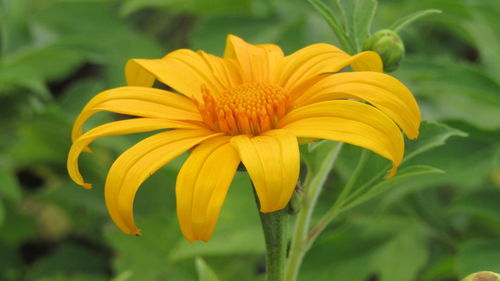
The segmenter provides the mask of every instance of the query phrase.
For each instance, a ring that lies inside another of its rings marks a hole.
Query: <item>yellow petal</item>
[[[217,135],[209,131],[205,130],[176,129],[175,130],[159,133],[147,138],[130,148],[118,157],[109,170],[105,185],[105,199],[108,210],[114,222],[124,233],[133,234],[140,234],[140,230],[136,227],[133,215],[133,204],[136,192],[140,186],[146,179],[160,168],[178,156],[197,144]]]
[[[298,137],[329,139],[330,140],[345,142],[368,149],[392,161],[393,167],[390,171],[389,178],[395,174],[404,154],[404,142],[403,137],[399,129],[393,121],[382,112],[374,107],[369,105],[354,101],[344,100],[336,100],[316,103],[298,108],[288,113],[279,123],[278,127],[288,131]]]
[[[177,213],[182,232],[186,238],[191,242],[198,240],[208,241],[212,234],[229,187],[232,180],[236,172],[240,159],[238,154],[229,142],[230,137],[224,136],[220,136],[206,141],[195,148],[182,167],[177,177],[176,189]]]
[[[99,111],[106,111],[123,114],[144,117],[159,118],[163,118],[171,120],[185,120],[200,121],[202,120],[197,108],[190,99],[174,93],[157,89],[141,87],[121,87],[102,92],[90,100],[79,115],[75,121],[72,132],[72,141],[76,140],[82,133],[82,128],[86,120]]]
[[[322,79],[303,91],[293,102],[293,106],[299,106],[327,100],[340,99],[356,99],[366,101],[380,109],[399,125],[410,139],[418,137],[418,129],[420,124],[421,116],[418,106],[414,97],[407,87],[396,79],[384,73],[372,72],[348,72],[326,76]]]
[[[209,67],[210,67],[213,74],[219,81],[223,88],[228,89],[242,83],[242,80],[239,67],[234,60],[225,60],[213,55],[200,51],[196,52],[204,59]],[[211,94],[215,96],[221,93],[216,92]]]
[[[240,66],[243,82],[270,82],[271,75],[276,65],[284,56],[280,46],[269,44],[253,45],[234,35],[228,35],[224,56],[226,58],[236,60]]]
[[[126,66],[126,77],[128,85],[133,86],[141,86],[150,87],[155,78],[156,79],[185,95],[192,98],[201,99],[202,95],[202,87],[208,88],[212,94],[218,93],[224,91],[226,85],[224,80],[228,77],[221,77],[212,72],[212,68],[222,68],[223,71],[219,71],[219,74],[227,72],[233,72],[234,66],[228,65],[226,60],[213,56],[208,61],[199,53],[186,49],[182,49],[171,52],[161,59],[133,59],[129,60]]]
[[[278,45],[270,44],[260,44],[255,46],[257,46],[257,47],[265,50],[265,53],[266,57],[265,61],[267,61],[269,69],[273,72],[273,71],[278,63],[284,58],[284,54],[282,50]]]
[[[200,127],[191,123],[179,121],[172,121],[163,119],[145,118],[137,118],[113,122],[105,124],[90,130],[75,140],[72,145],[68,154],[67,165],[69,175],[74,182],[85,188],[91,188],[90,184],[84,182],[79,170],[78,161],[79,156],[84,149],[92,142],[96,139],[101,137],[128,134],[173,128],[188,128],[195,129]]]
[[[232,137],[231,142],[238,151],[242,161],[246,168],[252,180],[261,205],[261,212],[270,212],[282,209],[286,206],[292,195],[297,182],[300,168],[300,161],[297,138],[291,134],[281,130],[266,131],[266,135],[253,137],[243,135]]]
[[[290,91],[318,75],[330,72],[337,72],[349,65],[353,65],[353,68],[358,71],[362,70],[369,71],[382,71],[382,62],[379,56],[374,52],[370,51],[360,53],[354,56],[351,56],[334,46],[327,44],[321,43],[306,47],[284,58],[276,67],[276,75],[273,81],[283,87],[288,91]]]

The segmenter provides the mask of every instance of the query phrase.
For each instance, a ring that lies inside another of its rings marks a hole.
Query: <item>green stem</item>
[[[303,259],[308,249],[307,241],[311,220],[317,201],[319,195],[326,180],[328,175],[332,168],[343,145],[341,142],[325,156],[318,170],[313,174],[309,172],[306,180],[305,189],[302,201],[302,207],[297,217],[291,242],[292,242],[287,263],[285,279],[287,281],[297,281],[299,270]]]
[[[268,213],[263,213],[259,212],[265,239],[266,247],[266,281],[284,281],[285,273],[286,253],[288,241],[288,215],[285,209]],[[256,195],[257,202],[258,204],[258,199]]]
[[[308,0],[318,12],[325,20],[335,34],[340,43],[347,53],[352,54],[354,48],[351,44],[350,41],[341,25],[337,22],[336,17],[332,11],[320,0]]]
[[[346,198],[349,194],[357,181],[358,178],[365,166],[368,158],[368,154],[367,150],[363,150],[361,154],[360,158],[355,169],[352,174],[349,180],[345,186],[342,190],[338,198],[333,206],[326,212],[309,234],[307,244],[309,248],[312,245],[316,239],[322,232],[342,211]]]

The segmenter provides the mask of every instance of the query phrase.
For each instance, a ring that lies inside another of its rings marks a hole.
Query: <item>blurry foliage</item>
[[[121,234],[108,219],[101,190],[106,172],[116,155],[135,142],[133,138],[114,137],[96,142],[93,155],[81,158],[82,169],[96,187],[94,191],[84,191],[68,180],[65,169],[71,125],[78,112],[92,96],[104,89],[123,85],[123,66],[128,58],[156,58],[176,48],[187,47],[222,54],[226,33],[238,34],[253,43],[277,42],[288,53],[314,42],[336,43],[329,28],[304,0],[215,0],[117,0],[97,1],[71,0],[1,0],[0,9],[0,280],[54,281],[211,280],[258,280],[262,278],[264,245],[248,177],[242,174],[235,178],[213,239],[208,243],[189,244],[181,237],[175,215],[174,181],[182,159],[173,162],[146,182],[136,198],[136,217],[145,234],[140,238]],[[429,17],[401,32],[408,55],[395,75],[411,88],[419,100],[425,119],[446,124],[423,124],[420,140],[408,142],[408,157],[395,180],[376,185],[388,162],[370,153],[364,175],[356,189],[369,179],[383,196],[355,204],[321,235],[305,260],[300,280],[351,280],[407,281],[418,280],[440,281],[457,280],[472,272],[484,270],[500,271],[500,84],[500,7],[497,0],[470,1],[462,0],[380,1],[373,27],[384,28],[401,16],[419,9],[437,8],[443,11],[442,15]],[[320,199],[318,213],[330,207],[355,166],[362,150],[346,145]],[[104,114],[89,121],[95,125],[113,117]]]

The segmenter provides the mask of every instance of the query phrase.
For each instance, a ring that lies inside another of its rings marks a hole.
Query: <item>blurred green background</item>
[[[145,235],[138,237],[121,234],[108,217],[104,204],[102,188],[107,170],[116,156],[143,136],[112,137],[99,140],[93,146],[95,153],[81,156],[82,171],[96,187],[90,191],[83,190],[69,180],[65,168],[72,122],[87,101],[102,90],[124,85],[123,66],[128,58],[157,58],[177,48],[203,49],[221,56],[227,33],[236,34],[253,43],[279,43],[288,54],[311,43],[321,42],[336,43],[333,34],[323,20],[305,0],[111,0],[93,1],[71,0],[0,0],[0,280],[55,281],[100,281],[199,280],[194,260],[201,256],[221,280],[261,280],[264,267],[264,244],[254,200],[247,175],[238,174],[233,183],[214,236],[209,243],[187,243],[181,235],[175,215],[174,185],[176,173],[185,157],[174,161],[149,179],[143,186],[136,199],[136,218]],[[433,166],[446,172],[400,182],[388,191],[345,214],[324,232],[306,257],[300,280],[330,281],[453,281],[479,270],[500,271],[500,20],[500,2],[496,0],[380,0],[372,32],[386,27],[400,17],[420,9],[434,8],[442,10],[444,14],[427,17],[401,32],[408,56],[394,74],[416,94],[425,119],[442,122],[448,126],[438,137],[447,144],[416,156],[411,162]],[[345,183],[360,149],[347,145],[329,179],[319,202],[320,211],[331,205],[340,186]],[[100,124],[114,117],[104,114],[90,120],[89,126]],[[207,270],[201,262],[197,270]]]

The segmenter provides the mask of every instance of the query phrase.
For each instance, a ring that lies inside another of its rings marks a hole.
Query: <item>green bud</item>
[[[371,50],[377,52],[381,56],[384,66],[384,72],[391,72],[397,69],[400,63],[404,57],[405,51],[403,42],[397,33],[391,30],[385,29],[378,31],[367,39],[363,44],[363,51]]]
[[[494,273],[496,272],[486,271],[482,271],[480,272],[479,272],[471,274],[462,280],[463,281],[499,281],[500,279],[500,274]]]

